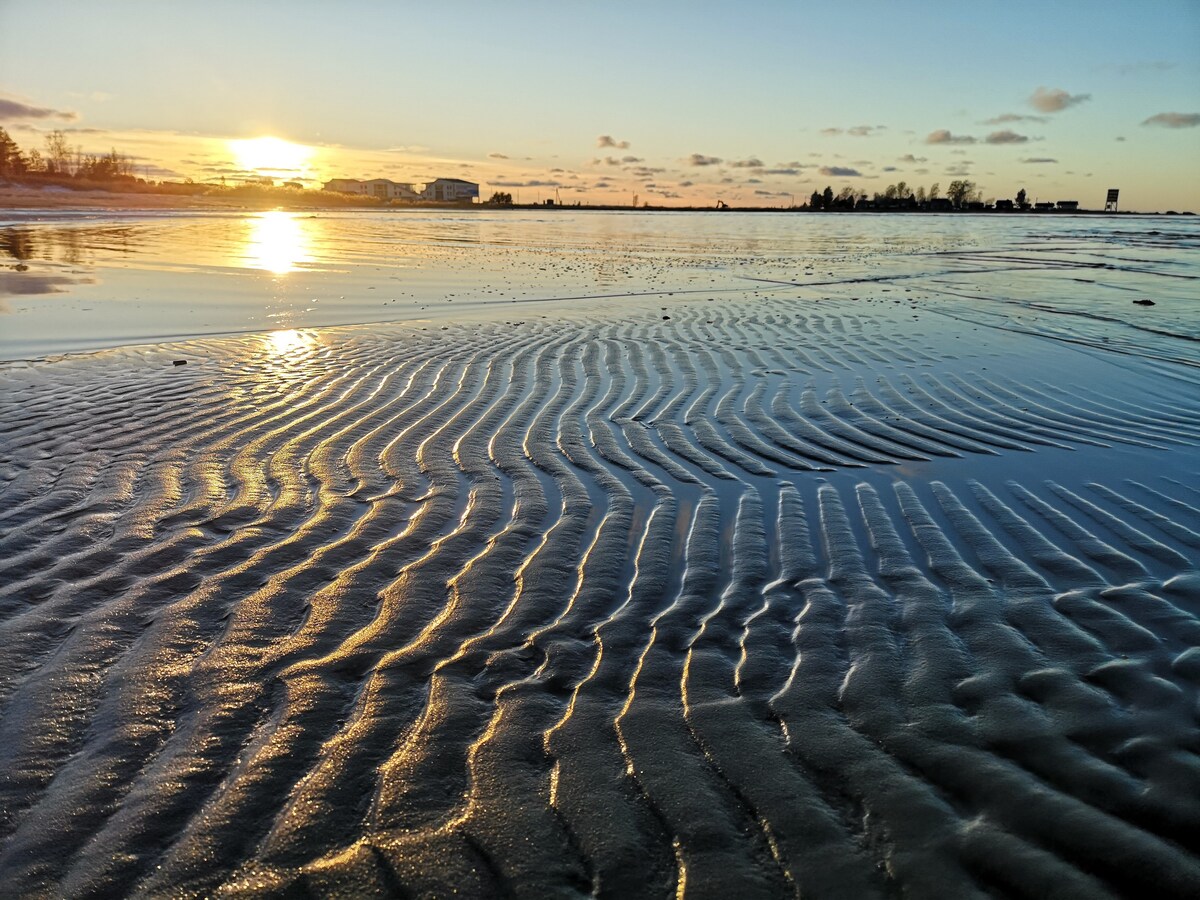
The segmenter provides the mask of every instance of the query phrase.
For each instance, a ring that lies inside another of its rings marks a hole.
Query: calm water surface
[[[564,309],[607,312],[630,296],[701,297],[727,304],[766,291],[809,304],[831,296],[890,302],[899,296],[972,321],[1194,363],[1200,330],[1200,222],[1174,217],[1123,219],[1036,216],[728,214],[479,210],[458,212],[0,212],[0,359],[15,359],[204,335],[381,322],[540,315]],[[1143,296],[1155,300],[1153,308],[1132,303]]]

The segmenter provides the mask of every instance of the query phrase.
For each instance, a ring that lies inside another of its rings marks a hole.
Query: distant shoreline
[[[946,211],[890,209],[844,210],[813,210],[806,207],[736,207],[688,206],[568,205],[520,204],[504,205],[447,203],[441,204],[398,205],[303,203],[280,202],[276,199],[265,199],[261,202],[218,198],[201,194],[189,195],[122,192],[30,189],[6,187],[0,189],[0,210],[65,210],[69,209],[148,210],[190,210],[261,211],[279,209],[294,211],[342,210],[404,213],[430,210],[576,212],[599,211],[675,213],[756,213],[875,216],[945,215],[1058,217],[1075,215],[1113,217],[1146,216],[1195,216],[1196,212],[1171,210],[1163,212],[1084,210],[964,210]]]

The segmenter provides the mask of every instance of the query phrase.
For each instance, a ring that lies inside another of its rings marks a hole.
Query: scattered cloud
[[[66,111],[45,107],[37,107],[15,100],[0,97],[0,121],[19,119],[40,119],[55,118],[70,121],[78,118],[78,113],[71,111]]]
[[[821,175],[829,177],[861,177],[862,173],[856,169],[848,167],[836,166],[825,166],[818,169]]]
[[[430,148],[425,146],[417,145],[405,145],[385,148],[383,152],[394,153],[408,153],[415,154],[428,152]]]
[[[685,162],[691,166],[708,166],[717,165],[723,162],[721,158],[711,156],[707,156],[697,153],[693,153]]]
[[[1140,124],[1147,126],[1157,126],[1169,128],[1188,128],[1200,126],[1200,113],[1187,113],[1165,112],[1151,116]]]
[[[639,163],[644,162],[644,159],[630,155],[626,155],[621,158],[621,162],[624,164],[635,164]]]
[[[985,139],[986,143],[991,144],[1010,144],[1025,143],[1029,141],[1029,137],[1017,133],[1011,130],[1006,129],[990,133]]]
[[[886,126],[857,125],[849,128],[831,127],[821,129],[819,133],[829,136],[846,135],[863,137],[870,136],[876,132],[886,129]]]
[[[596,140],[596,146],[600,148],[605,148],[628,149],[630,146],[630,142],[626,140],[617,140],[609,135],[599,135]]]
[[[1044,113],[1054,113],[1082,103],[1090,99],[1091,95],[1086,93],[1073,95],[1062,89],[1048,89],[1044,87],[1038,87],[1029,99],[1030,104],[1036,109]]]
[[[763,174],[767,175],[784,176],[796,176],[801,174],[800,167],[796,167],[788,167],[768,169],[763,169]]]
[[[498,187],[561,187],[565,186],[561,182],[557,181],[529,180],[524,182],[520,181],[494,180],[489,182],[489,186]]]
[[[763,168],[764,164],[761,160],[755,157],[751,157],[744,160],[739,160],[731,161],[727,164],[735,168]]]
[[[1020,122],[1033,122],[1044,123],[1048,119],[1044,116],[1019,114],[1006,113],[984,121],[982,124],[987,125],[997,125]]]
[[[922,157],[915,157],[913,154],[909,153],[898,158],[898,162],[913,164],[918,164],[926,162],[928,158]]]
[[[898,167],[892,166],[886,166],[881,169],[882,172],[893,172],[898,171]]]
[[[932,131],[925,139],[925,144],[973,144],[977,142],[977,139],[971,136],[963,135],[953,135],[949,130],[943,129]]]
[[[1021,159],[1020,162],[1027,164],[1057,164],[1058,160],[1054,158],[1044,157],[1031,157]]]
[[[492,152],[488,154],[488,158],[499,159],[509,159],[509,157],[502,153]]]
[[[1117,136],[1114,141],[1121,142],[1125,142],[1126,138],[1123,136]]]

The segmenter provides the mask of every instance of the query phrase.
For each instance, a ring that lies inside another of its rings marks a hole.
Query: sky
[[[483,197],[502,189],[523,202],[626,203],[787,206],[827,186],[872,194],[902,180],[911,188],[969,178],[986,198],[1075,199],[1085,208],[1103,207],[1106,188],[1120,188],[1122,210],[1200,210],[1200,0],[1037,0],[777,2],[540,2],[344,2],[71,0],[0,0],[0,123],[23,149],[42,145],[46,131],[61,129],[86,152],[122,151],[146,177],[211,181],[263,174],[319,187],[325,179],[384,177],[407,183],[453,176],[480,183]],[[270,136],[302,148],[272,155],[272,144],[230,144]]]

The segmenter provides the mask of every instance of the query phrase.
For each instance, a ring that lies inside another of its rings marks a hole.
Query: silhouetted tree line
[[[809,209],[818,210],[887,209],[899,210],[946,209],[981,209],[995,202],[989,199],[985,204],[979,187],[971,180],[954,180],[947,188],[943,197],[939,183],[935,183],[927,189],[921,185],[913,189],[904,181],[889,185],[883,192],[876,192],[871,196],[848,186],[835,195],[831,187],[826,187],[823,192],[814,191],[809,200]],[[1015,206],[1021,209],[1029,209],[1024,189],[1018,192]]]
[[[108,154],[85,154],[79,144],[72,148],[66,134],[59,129],[44,136],[44,150],[33,148],[26,155],[4,128],[0,128],[0,177],[12,180],[51,178],[69,178],[94,182],[135,181],[131,158],[112,149]]]

